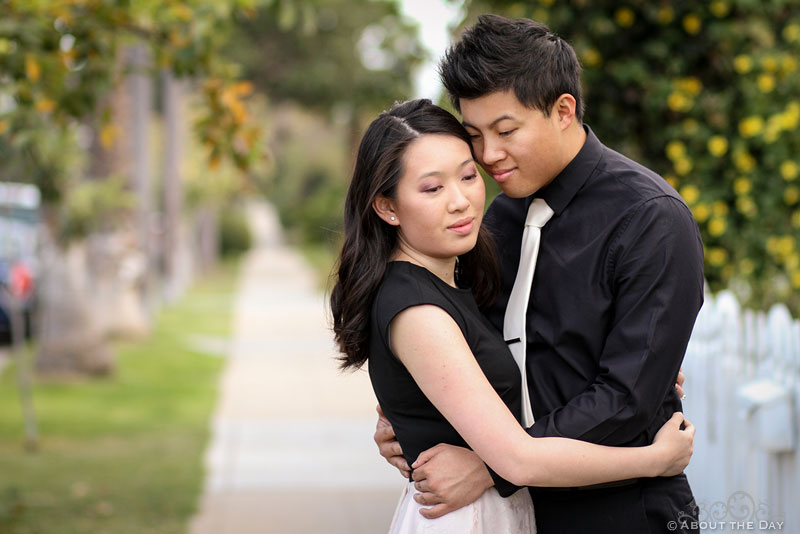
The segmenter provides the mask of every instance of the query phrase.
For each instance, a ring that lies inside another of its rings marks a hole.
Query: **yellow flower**
[[[772,143],[777,140],[779,136],[782,129],[782,122],[781,124],[782,117],[778,114],[777,114],[770,117],[767,121],[763,136],[766,142]]]
[[[716,0],[711,2],[710,6],[710,10],[716,17],[720,18],[724,17],[729,13],[730,7],[727,3],[721,0]]]
[[[5,119],[0,119],[0,135],[3,135],[9,128],[9,121]]]
[[[792,42],[800,39],[800,25],[796,24],[788,24],[784,29],[782,33],[785,40],[789,42]]]
[[[691,13],[683,17],[683,26],[686,32],[692,35],[698,34],[701,29],[701,21],[700,17],[695,14]]]
[[[777,255],[779,247],[780,241],[777,236],[770,236],[767,240],[766,244],[766,248],[769,253],[773,255]]]
[[[668,174],[664,176],[664,178],[673,188],[677,189],[679,182],[678,178],[674,175],[670,174]]]
[[[796,289],[800,288],[800,271],[795,271],[797,272],[792,273],[791,279],[792,287]]]
[[[788,54],[784,54],[781,60],[781,67],[784,72],[788,74],[794,73],[797,69],[798,64],[796,59],[792,56]]]
[[[707,255],[708,262],[713,266],[718,267],[722,266],[727,262],[728,258],[728,254],[726,250],[719,247],[713,247],[708,250]]]
[[[788,236],[783,236],[778,240],[777,253],[781,256],[785,258],[787,257],[795,251],[795,241],[792,236],[786,235]]]
[[[717,216],[725,216],[729,212],[729,208],[726,202],[720,201],[715,201],[712,206],[713,213]]]
[[[771,56],[766,56],[761,59],[761,63],[765,70],[773,72],[778,70],[778,63],[775,57],[770,55]]]
[[[583,64],[590,67],[598,66],[602,62],[602,58],[598,50],[592,47],[588,47],[590,48],[585,49],[582,54]]]
[[[120,127],[112,123],[108,123],[103,125],[100,131],[100,138],[101,144],[104,148],[108,149],[114,144],[116,140],[122,133]]]
[[[722,136],[718,135],[714,135],[709,139],[708,144],[708,149],[710,153],[714,156],[719,157],[723,155],[727,152],[728,146],[728,142],[726,138]]]
[[[695,133],[699,129],[699,125],[696,119],[688,118],[682,121],[682,128],[685,133],[689,135]]]
[[[35,106],[37,110],[42,113],[48,113],[54,110],[56,106],[55,100],[47,99],[44,99],[36,101]]]
[[[755,203],[751,197],[743,196],[736,199],[736,205],[737,211],[751,219],[753,217],[757,214],[757,207]]]
[[[783,178],[788,181],[792,181],[797,178],[799,169],[797,163],[791,160],[785,160],[780,166],[780,172]]]
[[[692,170],[693,166],[692,161],[686,157],[682,157],[674,162],[674,168],[677,174],[684,176]]]
[[[715,237],[722,236],[720,235],[724,234],[727,228],[727,223],[725,219],[718,217],[712,217],[708,224],[708,230],[709,234]]]
[[[657,17],[660,23],[665,25],[671,23],[674,19],[674,9],[670,6],[664,6],[659,8],[658,12]]]
[[[747,172],[752,171],[755,167],[756,162],[754,157],[750,154],[748,152],[739,150],[733,153],[733,158],[735,166],[742,172]]]
[[[800,190],[793,186],[790,186],[785,189],[784,194],[784,202],[788,205],[792,205],[796,203],[800,200]]]
[[[692,185],[686,185],[680,189],[680,194],[683,199],[690,205],[694,204],[699,198],[700,192],[696,186]]]
[[[753,62],[750,56],[744,55],[737,55],[734,59],[734,67],[736,71],[740,74],[745,74],[749,72],[752,68]]]
[[[791,220],[792,226],[796,228],[800,228],[800,211],[796,211],[791,215]]]
[[[796,128],[800,122],[800,104],[795,101],[788,104],[784,112],[779,115],[781,127],[786,130],[792,130]]]
[[[800,264],[800,255],[796,253],[789,254],[787,258],[785,259],[784,263],[787,268],[793,271],[797,270],[797,268]]]
[[[775,88],[776,82],[774,76],[765,73],[758,76],[757,80],[757,84],[760,90],[765,93],[771,92]]]
[[[41,68],[34,54],[28,53],[25,57],[25,69],[26,75],[29,80],[34,83],[38,81],[41,75]]]
[[[683,93],[678,91],[674,91],[668,96],[667,103],[668,107],[673,111],[687,111],[692,108],[692,103],[690,99]]]
[[[735,178],[733,186],[734,192],[738,195],[745,195],[749,193],[752,189],[752,182],[746,177],[740,177],[736,179]]]
[[[702,82],[698,78],[694,77],[687,77],[683,78],[679,78],[674,81],[674,86],[680,90],[695,96],[702,90]]]
[[[666,147],[666,154],[668,158],[674,161],[685,156],[686,151],[685,146],[682,142],[677,140],[673,140],[668,143]]]
[[[699,203],[694,205],[691,210],[695,219],[699,223],[703,223],[710,217],[711,211],[707,205],[703,203]]]
[[[615,20],[619,26],[624,27],[628,27],[632,26],[635,20],[635,14],[630,8],[626,7],[622,7],[616,11],[614,16]]]
[[[740,261],[739,265],[739,269],[741,273],[745,275],[749,275],[753,273],[755,269],[755,263],[750,258],[745,258]]]
[[[751,116],[744,119],[739,122],[739,132],[742,137],[748,138],[753,137],[761,133],[764,127],[764,120],[758,116]]]

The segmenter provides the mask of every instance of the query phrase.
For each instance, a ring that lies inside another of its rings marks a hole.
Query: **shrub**
[[[222,256],[227,257],[236,256],[250,249],[252,242],[252,234],[246,218],[243,212],[237,209],[222,209],[219,220],[220,242],[220,252]]]
[[[779,300],[788,304],[796,316],[800,311],[800,116],[800,4],[792,0],[630,1],[626,2],[576,0],[569,2],[541,0],[535,3],[496,1],[472,2],[470,22],[476,13],[490,11],[516,17],[526,16],[544,22],[574,46],[583,65],[587,108],[585,120],[605,143],[659,172],[678,190],[690,206],[702,232],[705,248],[705,270],[712,290],[730,287],[749,305],[764,308]]]

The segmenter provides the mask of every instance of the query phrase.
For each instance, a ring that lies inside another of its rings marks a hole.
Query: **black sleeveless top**
[[[394,317],[407,308],[418,305],[434,305],[440,307],[452,317],[461,330],[479,365],[498,394],[519,421],[521,406],[521,379],[519,369],[501,336],[479,311],[470,290],[453,288],[425,268],[407,262],[397,261],[388,263],[387,271],[374,298],[371,317],[370,352],[368,366],[371,382],[378,401],[393,427],[408,464],[412,464],[420,453],[439,443],[468,447],[466,443],[444,417],[423,394],[408,371],[390,349],[389,326]]]

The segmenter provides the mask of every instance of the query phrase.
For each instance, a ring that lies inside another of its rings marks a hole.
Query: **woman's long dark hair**
[[[403,157],[410,143],[424,134],[442,134],[455,136],[471,146],[469,136],[457,119],[448,112],[424,98],[397,104],[374,120],[365,133],[360,145],[344,207],[344,242],[337,262],[335,281],[330,300],[335,340],[342,354],[340,361],[342,369],[360,368],[369,356],[370,315],[373,300],[397,241],[397,228],[384,222],[373,209],[373,201],[380,195],[394,200],[397,184],[404,172]],[[498,288],[497,265],[488,233],[481,227],[475,248],[460,257],[456,283],[461,287],[471,287],[478,303],[482,305],[491,301]]]

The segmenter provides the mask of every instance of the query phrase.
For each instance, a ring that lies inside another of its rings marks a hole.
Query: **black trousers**
[[[644,478],[625,485],[595,489],[558,489],[530,488],[534,504],[538,534],[699,534],[697,510],[692,493],[685,475],[681,474],[675,477]]]

